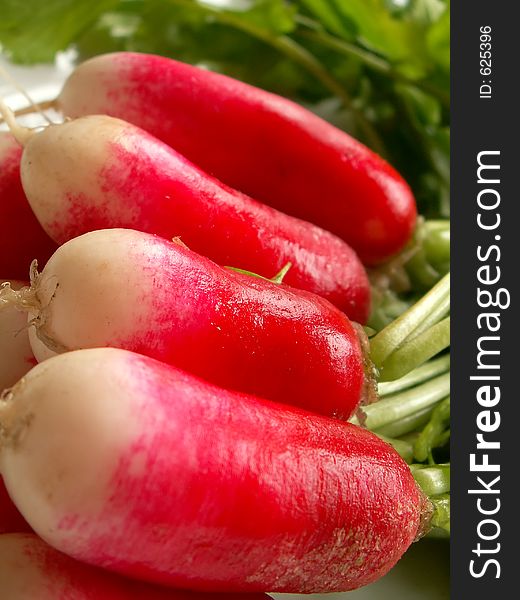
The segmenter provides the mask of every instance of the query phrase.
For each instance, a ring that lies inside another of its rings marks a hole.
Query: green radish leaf
[[[1,7],[0,30],[0,41],[2,49],[13,61],[21,63],[51,62],[58,51],[66,49],[83,31],[91,26],[101,14],[117,5],[118,0],[89,0],[88,2],[72,0],[47,0],[43,2],[36,0],[4,0]]]
[[[384,0],[350,0],[346,2],[339,0],[303,0],[303,2],[329,29],[333,33],[347,39],[352,39],[352,29],[356,38],[365,46],[400,64],[398,68],[403,69],[416,77],[420,76],[426,71],[423,62],[427,60],[424,38],[424,26],[420,21],[407,18],[399,18],[394,15]]]
[[[316,19],[321,26],[331,32],[343,39],[353,39],[357,30],[355,21],[345,15],[338,7],[336,2],[327,0],[301,0],[301,2]]]
[[[295,27],[294,15],[296,14],[296,7],[282,0],[243,0],[239,1],[233,0],[214,2],[210,0],[198,0],[199,4],[222,9],[222,12],[232,14],[237,17],[256,26],[267,30],[273,33],[284,34],[293,31]]]

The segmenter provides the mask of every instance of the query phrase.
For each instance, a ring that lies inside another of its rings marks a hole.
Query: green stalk
[[[407,341],[410,341],[414,339],[424,332],[438,323],[450,314],[450,297],[448,296],[441,301],[439,303],[423,321],[414,331],[409,337]]]
[[[449,271],[450,251],[450,220],[426,220],[419,218],[413,238],[412,245],[416,250],[415,254],[408,261],[405,266],[406,271],[416,286],[425,289],[430,289],[443,275]]]
[[[449,373],[445,373],[421,385],[387,397],[373,404],[363,407],[366,418],[365,424],[367,428],[374,430],[379,429],[389,424],[402,419],[428,407],[432,406],[449,395],[450,377]],[[359,425],[359,420],[355,417],[350,421]]]
[[[439,306],[444,306],[447,298],[450,292],[450,274],[448,273],[426,294],[422,298],[403,314],[377,334],[371,341],[371,358],[376,368],[381,369],[383,365],[390,355],[398,349],[417,329],[421,327],[424,320],[433,312],[438,312]]]
[[[375,431],[376,434],[386,436],[390,438],[398,438],[425,426],[429,422],[434,406],[430,406],[423,409],[394,422],[388,424],[380,428]]]
[[[292,262],[288,262],[282,268],[274,277],[270,279],[271,282],[279,284],[283,283],[283,281],[286,275],[292,266]]]
[[[450,317],[447,317],[421,333],[394,351],[380,367],[380,381],[395,380],[405,375],[437,354],[450,346]]]
[[[378,437],[392,446],[409,465],[413,462],[413,447],[411,443],[382,435],[377,432],[375,432]]]
[[[429,496],[435,496],[450,492],[450,464],[445,464],[433,466],[428,466],[416,464],[412,464],[410,467],[415,479],[425,494]]]
[[[429,459],[433,448],[445,442],[446,433],[450,433],[445,431],[450,419],[450,398],[448,397],[436,406],[432,413],[431,418],[422,431],[414,444],[414,455],[419,462],[423,462]]]
[[[253,272],[242,269],[237,267],[225,266],[226,269],[242,274],[272,282],[272,283],[281,284],[286,275],[292,266],[292,262],[287,262],[282,268],[274,277],[270,278],[265,277]]]
[[[424,225],[425,232],[424,247],[427,258],[434,266],[443,265],[450,262],[450,220],[425,220]]]
[[[428,497],[433,506],[433,514],[430,523],[431,529],[427,536],[431,537],[440,537],[445,538],[450,536],[450,464],[432,466],[428,466],[412,464],[410,468],[416,481],[422,490]]]
[[[446,354],[438,358],[431,360],[410,372],[406,375],[394,381],[378,383],[378,395],[382,397],[399,392],[410,387],[412,387],[448,371],[450,367],[450,355]]]
[[[428,537],[441,538],[448,538],[450,534],[450,494],[444,494],[430,498],[434,508],[434,511],[431,523],[432,528],[427,535]]]

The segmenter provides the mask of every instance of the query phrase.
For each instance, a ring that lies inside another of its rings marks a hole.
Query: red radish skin
[[[32,531],[30,527],[12,501],[5,487],[2,477],[0,475],[0,534],[24,532],[28,532]],[[0,553],[0,572],[2,568],[1,550]],[[0,578],[0,582],[4,583],[2,577]]]
[[[103,348],[66,353],[37,365],[5,401],[0,413],[4,433],[0,457],[0,469],[12,498],[36,532],[52,546],[79,560],[149,582],[202,591],[252,592],[265,590],[300,593],[327,592],[353,589],[378,579],[394,565],[418,534],[425,504],[407,465],[391,447],[370,432],[353,425],[213,386],[189,374],[149,358],[118,349]]]
[[[33,213],[26,199],[20,180],[20,163],[22,150],[12,135],[8,132],[0,131],[0,222],[1,226],[0,243],[0,272],[3,276],[18,279],[26,279],[29,275],[29,265],[33,259],[37,259],[41,265],[45,263],[57,246],[44,231]]]
[[[53,549],[36,535],[0,535],[0,577],[2,598],[6,600],[230,600],[229,595],[197,593],[169,590],[129,580],[80,563]],[[265,594],[240,594],[232,600],[270,600]]]
[[[113,229],[92,232],[71,240],[59,248],[46,265],[34,287],[40,307],[40,340],[32,327],[29,332],[33,351],[39,362],[51,355],[49,340],[53,340],[57,351],[109,346],[135,351],[177,366],[221,386],[281,402],[293,402],[306,409],[347,419],[354,413],[360,401],[364,381],[363,356],[357,334],[347,317],[327,301],[315,295],[226,269],[182,246],[153,235],[131,230]]]
[[[121,120],[103,116],[91,116],[48,128],[30,138],[25,147],[21,165],[22,182],[31,205],[48,234],[60,244],[85,232],[112,227],[126,227],[157,234],[167,239],[179,236],[189,247],[222,265],[237,267],[271,278],[289,261],[292,265],[285,279],[288,284],[323,296],[340,308],[351,318],[362,323],[367,322],[370,306],[370,289],[365,269],[354,251],[337,237],[311,224],[283,214],[228,187],[202,171],[174,150],[142,130]]]
[[[12,306],[0,310],[0,393],[3,389],[13,385],[36,364],[29,340],[26,315]],[[12,289],[17,290],[27,284],[20,281],[10,281]],[[6,281],[0,279],[0,285]]]
[[[144,128],[229,185],[284,212],[314,223],[336,234],[352,246],[367,264],[380,263],[399,251],[409,239],[415,223],[416,207],[412,193],[400,175],[383,160],[351,137],[295,103],[233,79],[169,59],[151,55],[121,52],[96,57],[80,65],[67,80],[59,98],[59,106],[69,116],[103,113],[124,119]]]

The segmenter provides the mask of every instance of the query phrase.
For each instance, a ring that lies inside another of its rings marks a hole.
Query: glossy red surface
[[[34,258],[43,266],[57,246],[47,235],[37,220],[28,203],[21,185],[19,171],[22,149],[11,134],[6,132],[0,132],[0,278],[28,280],[30,263]]]
[[[171,148],[140,129],[120,121],[87,117],[90,121],[77,120],[43,133],[29,141],[23,160],[22,179],[28,198],[46,230],[59,244],[91,230],[115,227],[126,227],[157,234],[167,239],[179,236],[189,247],[221,264],[241,268],[271,278],[289,261],[293,264],[286,277],[287,284],[322,295],[341,309],[352,319],[366,323],[370,306],[370,288],[365,270],[354,251],[337,237],[313,225],[278,212],[224,185],[199,169]],[[31,184],[36,169],[57,182],[47,195],[42,193],[42,186]],[[63,176],[74,168],[91,169],[89,184],[78,178]],[[99,155],[106,157],[99,169],[94,166]],[[107,133],[103,139],[97,132],[103,128]],[[46,136],[52,136],[52,142],[46,142]],[[68,166],[71,156],[74,166]]]
[[[409,239],[415,223],[416,205],[410,189],[397,172],[379,157],[348,135],[292,102],[230,78],[162,57],[133,53],[117,53],[94,58],[78,68],[67,81],[59,99],[62,108],[68,116],[102,113],[119,117],[141,126],[229,185],[284,212],[314,223],[336,234],[352,246],[367,264],[379,263],[399,251]]]
[[[33,524],[45,528],[47,541],[73,557],[136,578],[181,588],[209,591],[277,591],[307,593],[351,590],[379,578],[394,565],[417,535],[422,500],[408,466],[391,447],[370,432],[353,425],[218,388],[177,369],[139,355],[119,352],[104,356],[95,369],[100,380],[116,381],[119,392],[106,397],[106,404],[115,407],[102,415],[99,432],[107,432],[121,421],[121,407],[141,426],[124,445],[115,445],[117,456],[103,459],[110,465],[110,485],[100,490],[96,464],[77,477],[97,497],[106,499],[96,512],[83,513],[80,505],[65,501],[71,510],[55,522]],[[76,388],[60,388],[59,377],[51,375],[53,396],[79,401]],[[82,372],[79,353],[74,374],[79,388],[89,385],[93,366]],[[67,471],[67,488],[74,487],[74,468]],[[64,507],[57,485],[53,501]],[[22,393],[30,393],[30,381]]]
[[[50,260],[41,277],[50,279],[53,298],[46,315],[48,332],[69,349],[110,346],[131,350],[177,366],[223,387],[253,394],[276,401],[291,403],[324,414],[349,419],[360,402],[364,377],[362,352],[356,332],[347,317],[330,303],[316,295],[228,270],[182,246],[149,234],[124,230],[89,233],[92,241],[83,245],[81,238],[61,247]],[[66,276],[76,270],[84,290],[90,291],[95,302],[79,302],[66,291],[74,286]],[[125,311],[113,300],[113,288],[124,289]],[[101,242],[111,254],[97,253],[97,247]]]
[[[78,562],[53,549],[35,535],[1,535],[0,540],[0,569],[8,567],[2,578],[2,591],[4,600],[44,600],[230,600],[229,595],[192,593],[161,588],[126,579]],[[260,594],[243,594],[232,598],[236,600],[269,600],[267,596]]]

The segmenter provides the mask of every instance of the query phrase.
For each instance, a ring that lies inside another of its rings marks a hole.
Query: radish
[[[189,247],[221,264],[245,269],[271,278],[288,262],[292,265],[286,277],[287,284],[322,295],[359,322],[367,322],[370,306],[370,288],[365,270],[354,251],[337,237],[313,225],[283,214],[224,185],[195,166],[177,152],[137,127],[120,120],[104,116],[91,116],[47,128],[37,135],[10,123],[19,139],[26,143],[20,165],[23,186],[33,210],[49,235],[60,244],[85,232],[103,228],[126,227],[157,234],[168,239],[179,236]]]
[[[192,593],[169,590],[150,585],[130,581],[73,560],[50,547],[35,535],[12,535],[0,535],[0,577],[2,597],[6,600],[230,600],[228,595]],[[237,595],[233,600],[269,600],[264,594],[253,595]]]
[[[124,229],[93,231],[67,242],[55,252],[40,275],[34,279],[31,291],[24,290],[25,298],[32,297],[33,325],[29,333],[34,354],[39,362],[57,352],[92,347],[114,346],[138,352],[177,366],[224,387],[282,402],[293,402],[304,408],[346,419],[350,417],[361,401],[364,381],[363,355],[356,330],[345,315],[325,300],[315,295],[223,268],[181,245],[150,234]]]
[[[166,364],[124,350],[103,348],[68,352],[37,365],[0,403],[0,469],[13,500],[35,531],[52,546],[74,558],[149,582],[204,591],[273,591],[306,593],[355,589],[387,573],[421,531],[429,504],[415,483],[408,466],[391,447],[370,432],[353,425],[217,387]]]
[[[0,310],[0,392],[5,388],[14,385],[36,362],[29,341],[26,315],[13,306]],[[13,290],[17,290],[24,286],[24,282],[14,281],[9,284]],[[0,279],[0,287],[5,282]],[[0,307],[2,300],[0,298]]]
[[[33,259],[37,259],[43,265],[55,249],[56,245],[48,236],[42,228],[32,211],[24,194],[20,180],[20,163],[22,150],[11,133],[0,131],[0,221],[1,225],[0,246],[0,273],[4,276],[13,278],[26,279],[29,274],[28,266]]]
[[[225,76],[159,56],[122,52],[95,57],[78,66],[66,82],[58,100],[59,107],[70,117],[103,113],[124,119],[144,128],[226,183],[284,212],[314,223],[336,234],[350,244],[367,264],[375,264],[387,259],[403,247],[413,231],[416,215],[415,201],[407,184],[392,167],[356,140],[293,102]]]

